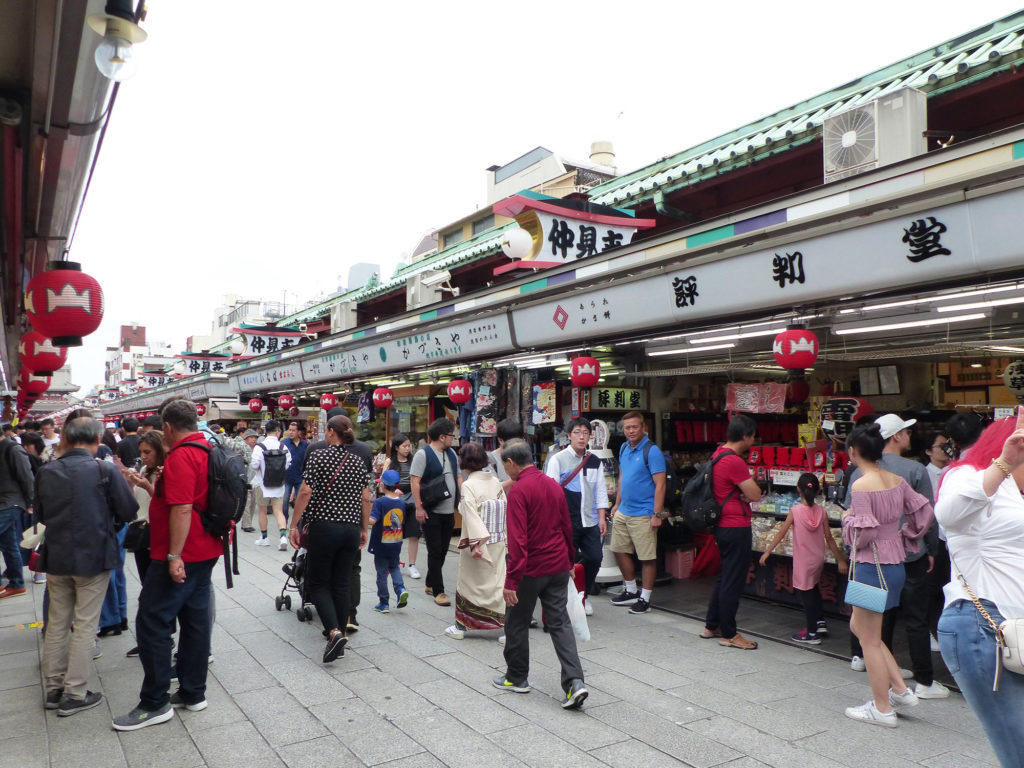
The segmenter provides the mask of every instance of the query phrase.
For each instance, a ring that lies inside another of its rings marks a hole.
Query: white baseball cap
[[[910,427],[917,423],[917,419],[904,420],[896,414],[889,413],[881,416],[875,422],[880,428],[881,436],[887,440],[902,430]]]

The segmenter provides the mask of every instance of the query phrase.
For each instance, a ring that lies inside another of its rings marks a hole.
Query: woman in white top
[[[952,466],[943,477],[935,510],[937,519],[945,531],[953,568],[953,578],[945,588],[946,605],[938,624],[938,637],[943,659],[982,725],[1002,766],[1024,766],[1024,676],[1004,671],[998,691],[993,691],[996,659],[995,635],[988,621],[981,615],[964,586],[965,581],[997,626],[1005,619],[1024,617],[1024,416],[1024,409],[1020,409],[1016,420],[1008,417],[989,426],[964,458]]]

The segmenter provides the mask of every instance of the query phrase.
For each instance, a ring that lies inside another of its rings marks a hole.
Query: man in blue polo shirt
[[[286,480],[283,501],[283,513],[287,522],[289,515],[289,506],[293,504],[302,484],[302,472],[305,462],[305,455],[308,448],[308,442],[300,436],[298,422],[291,422],[288,427],[286,437],[281,444],[291,453],[291,461],[286,472]]]
[[[612,509],[612,536],[611,547],[624,580],[624,589],[621,595],[611,600],[614,605],[631,606],[630,613],[639,614],[647,613],[656,576],[656,558],[657,528],[662,524],[666,481],[666,469],[662,452],[646,435],[643,415],[637,411],[632,411],[623,416],[622,429],[628,441],[621,446],[619,454],[619,481],[615,504]],[[634,551],[642,566],[642,588],[635,583]]]

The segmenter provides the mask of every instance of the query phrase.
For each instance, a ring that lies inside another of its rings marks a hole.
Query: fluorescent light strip
[[[913,321],[872,326],[864,326],[848,328],[833,328],[833,332],[837,335],[847,335],[905,329],[909,328],[933,326],[982,319],[986,317],[986,313],[968,314],[934,319]]]
[[[939,313],[986,308],[991,307],[1004,306],[1024,303],[1024,296],[1007,298],[988,301],[974,302],[965,304],[937,307],[936,309]]]
[[[737,333],[699,339],[690,339],[689,343],[695,345],[703,345],[708,343],[712,343],[758,337],[774,335],[786,330],[786,326],[763,330],[745,332],[741,331]]]
[[[1008,346],[996,346],[990,345],[983,348],[992,351],[996,351],[1018,353],[1024,353],[1024,347]]]
[[[892,302],[863,307],[858,309],[846,309],[840,310],[839,314],[848,314],[909,306],[925,303],[944,301],[954,301],[971,297],[1020,289],[1018,284],[993,287],[932,297]],[[939,311],[944,311],[940,307]]]
[[[737,345],[733,343],[726,343],[722,344],[696,347],[682,347],[653,351],[648,350],[646,354],[651,357],[681,354],[698,353],[712,350],[733,348]]]

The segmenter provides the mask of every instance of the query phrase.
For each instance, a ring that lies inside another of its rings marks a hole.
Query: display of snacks
[[[775,516],[753,515],[751,521],[753,549],[758,552],[764,552],[770,545],[785,521]],[[772,554],[792,557],[793,553],[792,538],[792,529],[789,530],[784,538],[774,550]],[[830,527],[830,531],[841,551],[845,546],[843,542],[841,528]],[[826,547],[825,562],[832,563],[836,562],[831,550]]]

